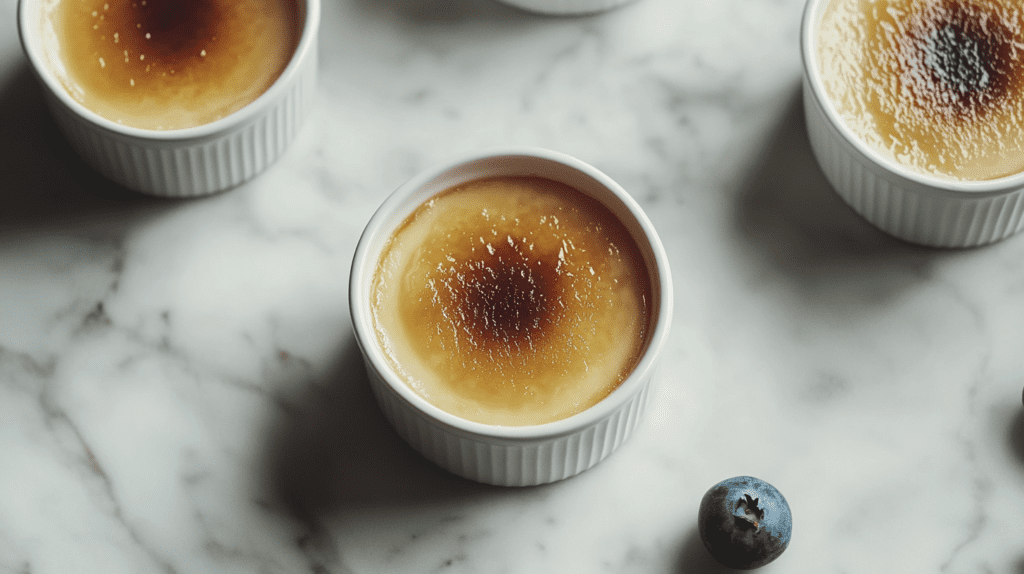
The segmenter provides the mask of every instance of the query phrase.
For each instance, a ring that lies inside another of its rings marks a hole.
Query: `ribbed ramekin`
[[[360,346],[373,392],[385,416],[403,439],[428,459],[455,474],[483,483],[510,486],[537,485],[571,477],[593,466],[611,454],[629,437],[645,413],[672,318],[672,283],[667,257],[656,231],[635,200],[605,174],[579,160],[560,153],[534,148],[516,148],[474,155],[436,167],[409,180],[388,197],[369,222],[358,243],[351,267],[349,302],[356,339]],[[647,348],[632,374],[610,395],[592,407],[569,418],[533,426],[499,426],[464,420],[435,406],[413,391],[392,369],[384,355],[374,329],[369,300],[374,274],[383,250],[395,229],[425,200],[453,186],[484,177],[537,175],[565,183],[602,202],[625,224],[644,255],[653,293],[653,326]]]
[[[46,28],[43,10],[55,4],[44,0],[19,0],[18,20],[21,43],[35,74],[41,83],[46,102],[59,128],[79,155],[98,172],[122,186],[148,194],[170,197],[189,197],[219,192],[241,184],[260,173],[280,157],[294,138],[312,104],[317,77],[317,40],[320,18],[320,0],[303,0],[299,2],[302,31],[295,54],[276,82],[255,101],[225,118],[196,127],[176,130],[148,130],[124,126],[100,116],[70,96],[54,72],[53,59],[58,57],[53,31]]]
[[[972,247],[994,242],[1016,234],[1024,225],[1024,173],[989,181],[957,181],[920,174],[896,163],[869,147],[848,128],[827,96],[818,66],[816,33],[829,0],[809,0],[804,10],[801,38],[803,62],[803,97],[807,129],[812,150],[825,176],[836,191],[854,210],[880,229],[898,238],[918,244],[941,247]]]
[[[578,15],[595,13],[609,10],[635,1],[637,0],[499,0],[505,3],[521,9],[542,14],[557,15]]]

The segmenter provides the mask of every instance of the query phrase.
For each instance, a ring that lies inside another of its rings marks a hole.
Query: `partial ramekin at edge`
[[[882,230],[898,238],[917,244],[940,247],[973,247],[995,242],[1017,233],[1024,224],[1024,173],[988,181],[956,181],[923,175],[895,163],[869,147],[846,126],[827,96],[818,67],[815,35],[829,0],[809,0],[804,11],[801,35],[803,63],[803,93],[807,130],[813,152],[826,177],[836,191],[857,213]]]
[[[363,355],[370,383],[381,409],[401,437],[431,461],[457,475],[484,483],[508,486],[529,486],[561,480],[578,474],[606,458],[626,440],[644,415],[670,326],[672,314],[672,283],[667,257],[657,233],[637,203],[621,187],[600,171],[568,155],[536,148],[517,148],[478,154],[438,166],[407,181],[388,197],[370,220],[357,245],[351,269],[349,300],[355,336]],[[368,300],[376,267],[389,237],[413,210],[433,195],[459,184],[485,177],[535,175],[565,183],[600,201],[624,222],[643,253],[653,293],[653,323],[645,353],[630,376],[606,398],[590,408],[571,417],[545,424],[528,426],[498,426],[464,420],[435,406],[413,391],[389,365],[376,338]]]
[[[592,14],[613,9],[638,0],[499,0],[502,2],[524,10],[541,14],[554,15],[581,15]]]
[[[44,28],[43,11],[45,0],[20,0],[18,12],[19,31],[23,48],[40,83],[49,109],[60,129],[77,153],[95,170],[120,185],[147,194],[169,197],[190,197],[214,193],[234,187],[258,175],[281,156],[294,138],[312,104],[317,77],[317,39],[320,20],[320,0],[303,0],[299,2],[302,29],[299,42],[291,60],[274,84],[256,100],[225,118],[196,127],[176,130],[148,130],[125,126],[102,117],[84,106],[69,95],[47,62],[53,57],[55,41]]]

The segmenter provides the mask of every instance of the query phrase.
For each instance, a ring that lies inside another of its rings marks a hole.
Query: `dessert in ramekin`
[[[473,155],[429,170],[402,184],[373,215],[360,240],[353,259],[349,298],[354,329],[378,404],[398,433],[427,458],[454,473],[484,483],[517,486],[541,484],[570,477],[602,461],[628,437],[644,413],[672,319],[672,284],[667,258],[656,232],[636,202],[617,184],[595,168],[563,154],[535,148],[519,148]]]
[[[1018,232],[1024,223],[1024,19],[1018,6],[1008,0],[973,0],[952,3],[941,0],[808,0],[802,25],[803,89],[808,134],[816,159],[833,187],[852,208],[882,230],[907,241],[930,246],[969,247],[997,241]]]
[[[298,130],[314,96],[317,68],[316,44],[320,17],[320,0],[279,0],[247,4],[225,0],[20,0],[18,16],[21,41],[56,123],[77,152],[95,169],[120,185],[149,194],[172,197],[198,196],[231,188],[257,175],[283,154]]]

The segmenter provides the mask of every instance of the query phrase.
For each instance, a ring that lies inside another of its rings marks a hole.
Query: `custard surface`
[[[817,56],[825,89],[843,120],[862,140],[885,156],[918,172],[958,180],[991,180],[1024,171],[1024,12],[1018,0],[831,0],[817,29]]]
[[[383,254],[373,282],[371,305],[375,329],[389,362],[412,389],[443,410],[469,420],[498,425],[532,425],[565,418],[590,407],[612,392],[632,371],[646,347],[651,312],[649,276],[639,250],[621,222],[603,206],[568,186],[541,178],[499,178],[474,181],[446,191],[419,207],[395,232]]]
[[[296,0],[60,0],[51,16],[59,46],[58,57],[65,70],[60,79],[71,96],[101,116],[127,126],[159,130],[180,129],[206,124],[233,113],[258,98],[279,77],[295,51],[301,31]]]

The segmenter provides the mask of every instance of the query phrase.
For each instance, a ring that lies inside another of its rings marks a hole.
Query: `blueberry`
[[[735,569],[753,569],[766,565],[780,556],[789,544],[792,530],[792,517],[788,503],[781,493],[772,485],[754,477],[740,476],[719,482],[705,494],[701,502],[698,515],[698,529],[701,540],[712,556],[723,565]]]

